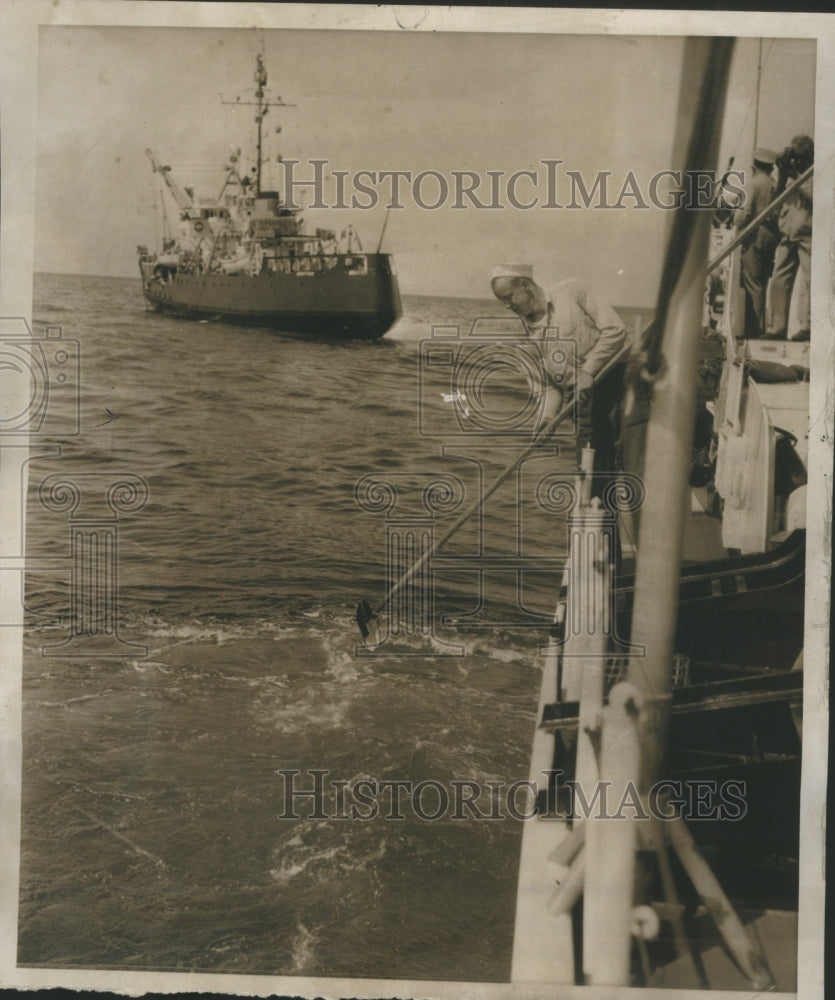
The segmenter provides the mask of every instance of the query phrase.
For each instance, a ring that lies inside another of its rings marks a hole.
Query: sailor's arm
[[[733,219],[735,227],[740,231],[745,228],[754,217],[755,198],[750,194],[746,194],[746,199],[744,205],[734,211]]]
[[[564,396],[562,391],[553,384],[548,381],[542,395],[540,413],[535,432],[539,432],[542,427],[552,421],[559,411],[562,405]]]
[[[579,290],[579,302],[584,311],[592,321],[599,331],[599,338],[582,360],[580,371],[594,378],[600,371],[627,343],[628,335],[622,320],[611,306],[597,301],[592,293],[585,284]]]

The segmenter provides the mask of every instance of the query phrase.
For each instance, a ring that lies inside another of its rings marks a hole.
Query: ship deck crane
[[[173,179],[170,175],[171,167],[162,165],[156,157],[152,150],[149,147],[145,152],[147,157],[152,161],[153,170],[161,175],[167,187],[176,201],[178,206],[182,211],[187,212],[193,208],[193,200]]]

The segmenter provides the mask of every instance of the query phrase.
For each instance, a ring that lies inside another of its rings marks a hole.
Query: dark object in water
[[[359,602],[356,612],[356,618],[362,637],[366,638],[371,634],[367,624],[377,617],[368,601],[363,600]]]

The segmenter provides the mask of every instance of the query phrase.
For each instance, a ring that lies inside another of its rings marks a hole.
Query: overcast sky
[[[159,182],[143,152],[150,146],[180,181],[208,194],[217,193],[225,160],[234,148],[253,146],[252,109],[226,106],[219,100],[252,100],[255,54],[264,51],[270,95],[295,105],[267,116],[268,153],[299,160],[298,177],[312,176],[308,160],[327,159],[329,171],[435,170],[453,182],[452,171],[473,170],[483,179],[478,197],[489,201],[489,171],[502,171],[501,210],[452,209],[453,192],[436,211],[419,207],[408,184],[400,198],[406,208],[390,212],[384,247],[395,254],[403,292],[484,297],[491,266],[504,260],[530,260],[541,277],[585,275],[617,305],[648,305],[654,299],[669,212],[633,208],[634,199],[615,210],[521,210],[510,206],[504,185],[514,170],[537,170],[537,190],[525,179],[517,189],[519,200],[547,196],[545,159],[560,160],[558,186],[568,181],[563,171],[576,170],[591,184],[597,171],[610,171],[611,202],[631,169],[645,197],[652,174],[670,167],[683,43],[679,38],[266,30],[48,27],[40,35],[36,255],[38,271],[136,275],[136,244],[156,246],[160,231]],[[758,143],[780,151],[797,132],[813,132],[814,43],[806,40],[764,41]],[[735,167],[746,167],[752,146],[759,42],[748,38],[737,45],[719,164],[735,153]],[[378,182],[379,203],[372,210],[305,211],[308,223],[338,230],[353,222],[367,250],[375,248],[385,217],[389,186]],[[426,203],[438,199],[438,186],[429,180],[421,190]],[[336,195],[327,172],[326,199]],[[279,172],[263,185],[279,187]]]

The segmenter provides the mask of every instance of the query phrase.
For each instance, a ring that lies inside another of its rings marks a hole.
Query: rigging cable
[[[747,125],[752,108],[757,97],[758,90],[755,88],[748,105],[743,122],[737,134],[731,157],[735,158],[739,145],[741,139]],[[764,71],[773,48],[775,42],[771,38],[769,48],[760,66],[760,73]]]

